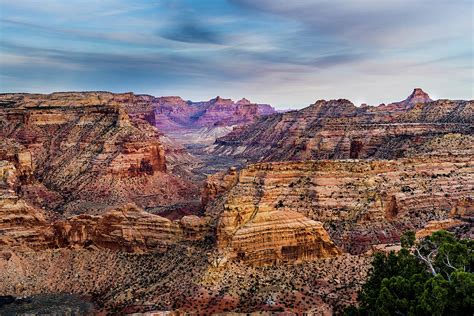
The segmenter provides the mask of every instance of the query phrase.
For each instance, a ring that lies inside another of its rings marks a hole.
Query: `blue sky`
[[[404,99],[414,87],[421,87],[435,98],[474,99],[474,51],[473,0],[197,0],[193,1],[111,0],[0,0],[0,92],[44,92],[80,90],[106,90],[116,92],[131,91],[156,95],[179,95],[186,99],[206,100],[218,95],[236,99],[244,97],[256,102],[269,103],[281,108],[303,107],[318,99],[347,98],[358,104],[363,103],[376,104]]]

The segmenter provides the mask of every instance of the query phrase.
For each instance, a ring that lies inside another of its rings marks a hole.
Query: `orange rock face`
[[[208,176],[203,188],[201,196],[202,205],[205,206],[210,202],[218,197],[218,196],[227,191],[237,183],[238,179],[238,173],[235,168],[231,168],[226,172],[219,172],[215,174]]]
[[[206,221],[197,217],[187,216],[180,221],[172,221],[157,215],[150,214],[132,204],[108,210],[100,215],[90,215],[84,214],[63,220],[55,221],[43,210],[34,207],[26,201],[18,196],[15,189],[19,179],[13,163],[6,161],[0,161],[0,249],[39,250],[58,248],[80,248],[93,247],[132,252],[155,251],[163,250],[168,246],[184,239],[201,239],[208,231]]]
[[[407,149],[414,149],[443,135],[450,134],[473,135],[474,102],[441,100],[425,103],[420,103],[403,111],[394,111],[379,107],[357,107],[348,100],[335,100],[327,101],[321,100],[304,109],[264,117],[244,129],[237,129],[225,136],[218,139],[211,150],[213,154],[247,159],[253,162],[264,161],[282,161],[324,159],[393,159],[405,157]]]
[[[0,158],[16,162],[18,169],[26,175],[34,175],[33,184],[42,184],[46,190],[32,190],[41,195],[58,194],[63,201],[52,208],[67,215],[87,212],[95,213],[112,206],[132,202],[142,207],[153,207],[159,205],[171,205],[197,199],[197,188],[193,183],[173,174],[178,153],[174,151],[170,171],[168,171],[166,151],[173,152],[169,143],[165,144],[161,142],[162,135],[152,126],[139,120],[131,120],[126,110],[130,103],[135,102],[135,96],[127,94],[122,96],[104,93],[33,95],[2,95],[0,100],[10,106],[0,109],[0,138],[10,140],[1,142]]]
[[[416,238],[422,238],[428,236],[429,236],[433,233],[440,230],[446,230],[450,228],[458,226],[464,224],[461,221],[450,218],[449,219],[441,220],[437,220],[428,222],[425,227],[420,230],[416,232]]]
[[[68,220],[56,222],[53,225],[55,244],[59,247],[85,247],[93,245],[97,247],[131,252],[152,251],[156,251],[171,244],[175,243],[183,238],[183,232],[178,223],[174,222],[162,217],[148,213],[140,209],[133,205],[128,205],[104,213],[96,216],[92,215],[81,215],[70,218]]]
[[[314,221],[297,212],[272,210],[259,210],[257,205],[257,209],[250,214],[243,211],[228,209],[223,212],[219,220],[217,236],[218,240],[218,246],[225,255],[227,260],[237,260],[254,265],[260,265],[286,263],[295,263],[338,255],[342,252],[335,246],[321,222]]]
[[[17,168],[10,162],[0,160],[0,248],[26,248],[45,249],[51,246],[52,233],[48,228],[47,217],[45,213],[33,207],[20,198],[15,191],[18,180]]]
[[[265,227],[272,227],[271,222],[278,223],[289,214],[300,213],[307,220],[323,222],[331,237],[343,250],[355,253],[365,252],[371,244],[396,242],[403,230],[421,228],[430,220],[446,218],[456,202],[472,195],[474,164],[468,156],[442,156],[405,159],[390,161],[319,161],[264,163],[251,165],[239,172],[237,182],[228,192],[223,194],[224,204],[210,205],[208,213],[219,213],[214,208],[223,207],[223,213],[219,223],[218,238],[225,247],[240,239],[239,228],[250,224],[252,228],[244,230],[246,236],[254,232],[254,242],[248,244],[259,249],[258,241],[265,228],[260,231],[254,227],[260,223]],[[285,235],[276,228],[270,234]],[[268,219],[268,226],[264,219]]]
[[[450,213],[451,217],[459,217],[464,218],[462,217],[470,218],[474,216],[474,198],[472,197],[465,197],[467,198],[460,199],[452,209]]]

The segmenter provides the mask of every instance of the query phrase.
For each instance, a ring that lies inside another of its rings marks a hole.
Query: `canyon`
[[[179,97],[158,97],[128,93],[90,92],[65,92],[48,94],[0,94],[0,279],[0,295],[28,296],[43,293],[70,293],[92,297],[99,311],[121,313],[171,311],[206,313],[269,311],[308,312],[327,314],[336,313],[356,301],[357,293],[369,272],[372,252],[396,248],[402,233],[412,229],[420,239],[441,228],[469,238],[473,237],[472,220],[474,209],[474,101],[433,100],[418,87],[406,100],[377,106],[356,106],[348,100],[320,100],[304,109],[278,113],[269,105],[253,103],[245,99],[236,102],[219,97],[203,102],[186,101]]]

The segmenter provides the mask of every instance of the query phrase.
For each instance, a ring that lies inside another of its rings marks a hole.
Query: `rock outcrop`
[[[186,216],[178,221],[172,221],[160,216],[148,213],[132,204],[122,206],[107,210],[100,215],[92,215],[84,214],[57,221],[54,213],[35,207],[20,197],[16,192],[20,185],[17,170],[12,162],[0,160],[0,250],[41,250],[59,248],[86,248],[91,247],[132,252],[159,251],[179,241],[201,239],[208,233],[208,227],[206,219],[195,216]]]
[[[405,110],[410,108],[416,105],[416,104],[420,104],[427,103],[433,101],[427,93],[425,92],[420,88],[415,88],[413,91],[405,100],[397,102],[393,102],[386,107],[389,108],[393,110]]]
[[[0,248],[24,248],[45,249],[51,247],[51,242],[53,235],[49,229],[47,221],[48,217],[45,212],[35,208],[19,197],[16,192],[18,185],[18,174],[14,164],[8,161],[0,160]]]
[[[421,229],[428,221],[446,218],[451,210],[462,200],[472,198],[474,164],[469,156],[455,156],[422,157],[408,159],[369,161],[352,160],[340,161],[314,161],[263,163],[251,165],[239,171],[237,183],[221,196],[223,203],[212,203],[208,208],[209,215],[220,212],[214,208],[221,208],[222,215],[218,231],[218,240],[222,240],[224,248],[245,237],[254,251],[264,254],[263,247],[269,252],[273,251],[272,242],[278,248],[278,241],[260,239],[263,232],[275,222],[275,229],[271,231],[270,236],[274,233],[278,235],[278,228],[283,218],[292,217],[295,212],[305,216],[294,220],[300,222],[295,230],[305,231],[303,222],[309,219],[322,222],[329,233],[332,240],[345,251],[356,253],[365,252],[371,244],[396,242],[403,231],[409,229]],[[222,186],[222,177],[216,179],[215,187]],[[292,230],[291,225],[287,224],[286,233]],[[286,238],[284,233],[280,232],[281,238]],[[260,231],[257,225],[262,225]]]
[[[130,202],[135,203],[142,207],[152,207],[158,205],[168,205],[190,200],[197,199],[197,187],[192,183],[174,174],[175,164],[168,172],[167,155],[171,146],[161,142],[162,135],[154,127],[141,121],[132,121],[126,110],[127,106],[121,104],[124,100],[117,95],[102,93],[78,93],[78,94],[26,95],[2,95],[0,100],[9,106],[0,109],[0,137],[2,141],[0,152],[0,158],[14,161],[23,177],[35,176],[29,182],[43,185],[48,190],[60,195],[62,203],[53,209],[68,215],[86,212],[98,212],[108,207]],[[131,98],[134,96],[126,94],[122,98]],[[174,159],[178,158],[175,152]]]
[[[59,247],[87,247],[92,245],[97,247],[131,252],[150,251],[155,251],[161,247],[165,247],[182,239],[182,231],[179,224],[162,217],[148,213],[140,209],[133,205],[129,205],[111,210],[97,216],[84,214],[70,218],[64,221],[58,221],[53,224],[54,236],[55,245]]]
[[[262,117],[254,123],[244,128],[236,129],[228,135],[217,139],[216,143],[208,150],[210,154],[228,156],[245,159],[252,162],[324,159],[364,159],[371,158],[394,159],[405,156],[407,149],[414,149],[435,138],[448,134],[474,135],[474,102],[441,100],[418,104],[402,111],[394,111],[381,107],[357,107],[347,100],[335,100],[327,101],[321,100],[304,109]]]
[[[238,178],[238,173],[236,168],[232,167],[225,171],[216,173],[207,177],[207,180],[205,181],[201,195],[201,200],[204,207],[211,201],[216,199],[220,195],[224,193],[237,184]]]
[[[227,260],[237,260],[254,265],[262,265],[286,263],[295,263],[341,255],[340,250],[335,246],[321,222],[317,222],[306,217],[302,214],[293,211],[275,210],[261,210],[257,205],[254,210],[236,208],[232,208],[228,206],[219,219],[217,236],[218,240],[218,246],[223,253]]]
[[[424,227],[416,232],[416,238],[423,238],[429,236],[433,233],[440,230],[447,230],[454,227],[458,226],[463,225],[462,221],[450,218],[449,219],[441,220],[436,220],[428,222]]]

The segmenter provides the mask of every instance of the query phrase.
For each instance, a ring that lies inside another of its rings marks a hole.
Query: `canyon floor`
[[[377,106],[356,106],[348,100],[320,100],[301,110],[278,113],[270,105],[253,103],[246,99],[235,101],[218,97],[208,101],[194,102],[172,97],[100,92],[65,92],[49,94],[0,94],[0,314],[33,313],[126,314],[162,311],[199,314],[264,312],[309,313],[325,315],[338,314],[348,305],[357,304],[357,294],[370,271],[373,253],[400,249],[400,235],[409,230],[421,238],[443,228],[463,238],[474,238],[474,101],[432,100],[422,89],[416,89],[405,100]]]

